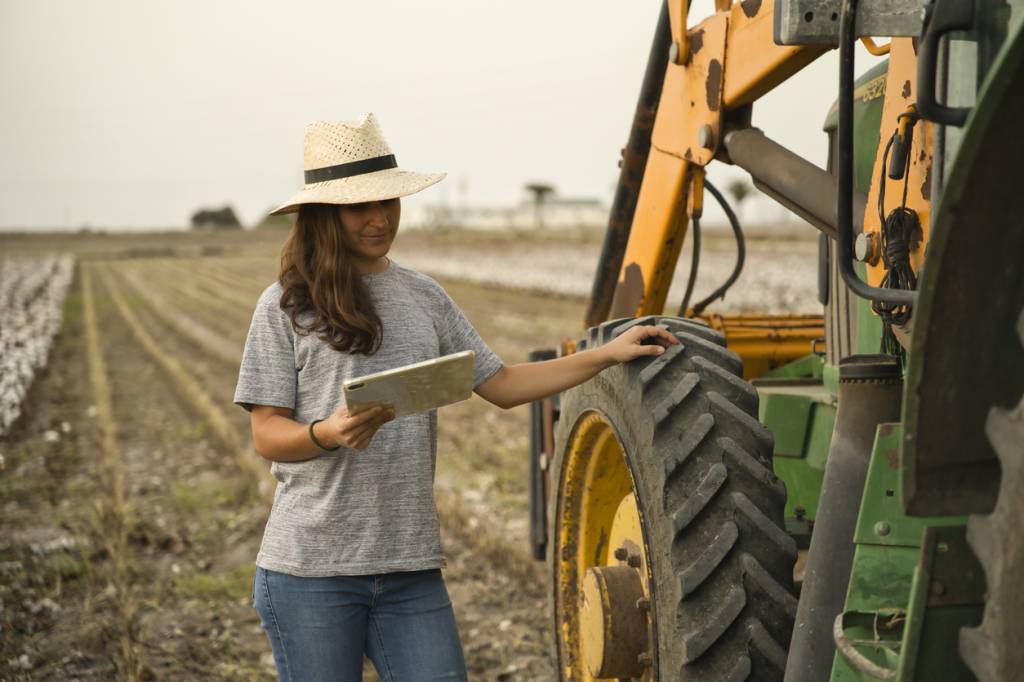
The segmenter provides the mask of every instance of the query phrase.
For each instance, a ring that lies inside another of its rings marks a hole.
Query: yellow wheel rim
[[[575,424],[567,444],[558,481],[559,489],[555,532],[558,544],[554,551],[555,611],[562,679],[578,682],[596,679],[583,662],[582,647],[589,641],[601,641],[600,633],[587,633],[592,625],[580,620],[579,601],[586,571],[594,567],[627,565],[623,549],[616,558],[615,549],[622,547],[628,548],[631,564],[640,571],[645,595],[649,596],[646,552],[639,510],[636,503],[634,483],[623,446],[609,420],[599,412],[591,410],[584,413]]]

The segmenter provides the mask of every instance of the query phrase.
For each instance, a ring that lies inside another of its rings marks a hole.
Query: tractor
[[[715,0],[713,15],[694,22],[686,0],[666,0],[654,35],[585,318],[586,335],[530,354],[531,361],[562,356],[606,343],[635,324],[660,325],[680,339],[663,354],[607,369],[588,382],[531,406],[530,541],[534,558],[550,567],[550,611],[558,680],[669,681],[1024,680],[1024,188],[1024,134],[1024,1],[997,0]],[[713,308],[740,274],[742,262],[708,298],[691,301],[705,195],[723,204],[742,254],[742,229],[722,193],[705,176],[712,162],[738,166],[763,191],[818,230],[818,315],[719,315]],[[837,86],[821,140],[829,149],[827,169],[816,167],[758,130],[755,102],[829,50],[839,49]],[[684,300],[666,300],[686,237],[694,246]],[[886,60],[855,79],[856,41]]]

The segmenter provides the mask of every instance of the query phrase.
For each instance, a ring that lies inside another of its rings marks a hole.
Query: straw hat
[[[304,141],[305,187],[270,214],[274,215],[296,212],[301,204],[313,203],[346,204],[389,199],[414,194],[445,178],[446,173],[417,173],[398,169],[396,159],[384,138],[374,115],[368,112],[361,120],[337,122],[316,121],[307,126]]]

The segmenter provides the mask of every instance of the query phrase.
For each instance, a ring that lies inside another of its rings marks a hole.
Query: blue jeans
[[[372,661],[382,682],[417,682],[431,680],[468,680],[453,609],[440,569],[356,576],[301,577],[256,567],[253,587],[253,601],[271,645],[279,677],[282,682],[307,682],[322,681],[357,682],[361,680],[364,654]]]

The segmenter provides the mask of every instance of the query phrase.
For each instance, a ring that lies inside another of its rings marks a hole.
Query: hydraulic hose
[[[692,306],[694,315],[699,315],[710,304],[719,298],[723,298],[725,294],[740,276],[745,262],[745,241],[740,223],[734,211],[720,191],[705,177],[704,187],[709,191],[719,204],[728,218],[736,240],[737,252],[737,258],[732,272],[725,282],[706,297]]]

